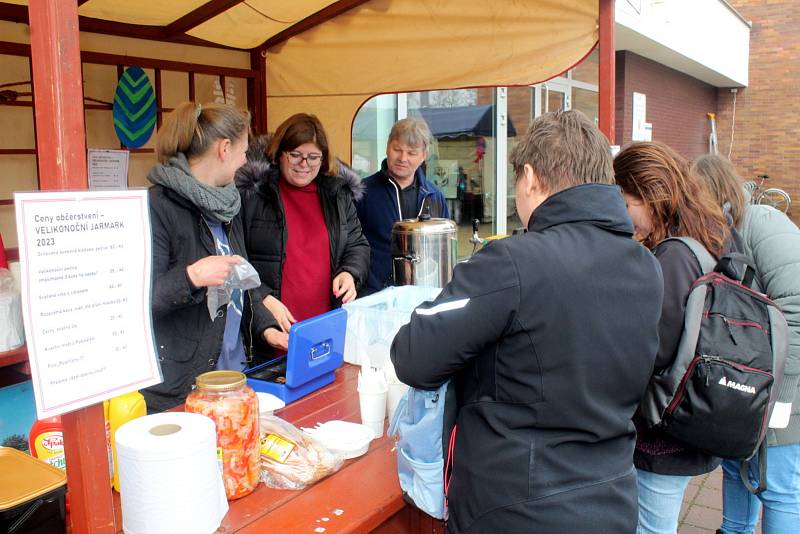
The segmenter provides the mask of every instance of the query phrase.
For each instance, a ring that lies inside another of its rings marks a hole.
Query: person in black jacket
[[[324,129],[315,115],[296,114],[280,125],[273,137],[257,139],[248,153],[248,163],[237,172],[236,181],[241,194],[246,246],[251,262],[258,272],[266,295],[264,303],[277,320],[280,329],[269,329],[266,339],[271,348],[286,348],[290,324],[328,311],[355,298],[359,287],[366,281],[369,267],[370,250],[357,216],[354,201],[361,193],[361,181],[355,172],[332,158]],[[262,347],[267,357],[271,352],[269,347]]]
[[[659,345],[653,373],[669,368],[675,359],[684,324],[685,305],[691,286],[702,274],[699,263],[685,243],[674,241],[661,242],[668,237],[690,237],[698,241],[716,258],[730,251],[728,225],[721,208],[715,202],[698,177],[690,172],[688,162],[666,145],[648,142],[630,145],[618,154],[614,161],[615,177],[623,192],[635,229],[635,238],[651,249],[662,267],[664,286],[664,298],[658,330]],[[720,459],[708,455],[669,436],[658,428],[648,428],[637,416],[637,439],[634,462],[637,469],[639,492],[639,523],[637,532],[645,534],[675,534],[677,527],[682,498],[691,476],[707,473],[719,466]]]
[[[261,337],[266,329],[277,324],[261,303],[262,292],[234,290],[228,303],[211,312],[207,304],[207,291],[223,284],[231,270],[246,257],[241,220],[239,215],[240,199],[233,182],[235,172],[245,161],[250,114],[227,105],[213,104],[202,106],[188,102],[179,105],[165,120],[157,136],[157,154],[160,162],[151,169],[147,178],[154,184],[149,190],[153,246],[153,273],[152,312],[155,337],[164,381],[142,391],[150,412],[165,410],[183,402],[190,390],[197,375],[215,369],[243,369],[252,349],[253,337]]]
[[[453,278],[436,300],[418,307],[394,339],[390,355],[399,379],[415,388],[434,389],[449,379],[454,381],[458,406],[452,470],[448,495],[449,509],[448,532],[632,533],[637,526],[636,476],[632,461],[636,433],[631,419],[648,382],[658,346],[657,329],[663,286],[658,265],[648,250],[632,239],[633,229],[618,187],[614,185],[609,145],[592,121],[578,111],[547,113],[536,119],[509,156],[516,175],[516,211],[529,232],[489,243],[468,261],[455,266]]]

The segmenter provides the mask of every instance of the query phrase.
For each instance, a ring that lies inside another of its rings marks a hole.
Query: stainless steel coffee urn
[[[452,220],[440,218],[426,218],[423,214],[422,218],[403,220],[395,223],[392,229],[392,250],[394,281],[395,285],[412,285],[434,287],[444,287],[451,279],[457,255],[457,226]]]

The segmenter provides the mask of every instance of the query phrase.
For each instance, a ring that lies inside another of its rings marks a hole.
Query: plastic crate
[[[66,474],[62,471],[15,449],[0,447],[0,534],[12,533],[19,534],[61,534],[66,532],[65,513]]]
[[[441,288],[414,286],[389,287],[379,292],[353,301],[343,306],[348,314],[344,352],[344,360],[349,363],[383,368],[388,359],[392,342],[400,327],[409,322],[412,311],[422,303],[433,299],[441,292]]]

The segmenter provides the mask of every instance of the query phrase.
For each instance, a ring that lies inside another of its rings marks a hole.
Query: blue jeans
[[[676,534],[681,506],[684,493],[691,477],[683,476],[663,475],[637,469],[639,516],[637,534]]]
[[[723,460],[723,518],[722,529],[725,534],[753,534],[758,521],[761,505],[763,505],[762,532],[766,534],[800,534],[800,444],[769,447],[767,451],[767,490],[757,496],[750,494],[742,483],[739,472],[741,462],[732,460]],[[751,463],[749,472],[752,484],[758,483],[758,462],[756,456]]]

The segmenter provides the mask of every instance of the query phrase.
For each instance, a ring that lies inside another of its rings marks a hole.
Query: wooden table
[[[284,533],[300,532],[305,533],[324,532],[325,534],[366,532],[375,531],[384,534],[419,532],[433,533],[443,531],[440,522],[406,505],[398,482],[396,458],[392,441],[385,436],[374,440],[366,454],[358,458],[347,461],[340,471],[304,490],[295,491],[270,489],[261,483],[252,494],[229,503],[230,508],[217,532],[221,533],[262,534],[267,532]],[[335,382],[303,398],[276,412],[278,416],[300,427],[311,427],[317,423],[336,419],[359,422],[360,412],[356,388],[358,367],[346,364],[336,372]],[[122,532],[122,527],[119,494],[114,493],[118,532]]]
[[[0,387],[11,385],[30,379],[30,369],[26,345],[9,351],[0,353]]]
[[[22,363],[27,364],[28,358],[26,345],[22,345],[21,347],[4,352],[0,352],[0,367],[9,366]]]

